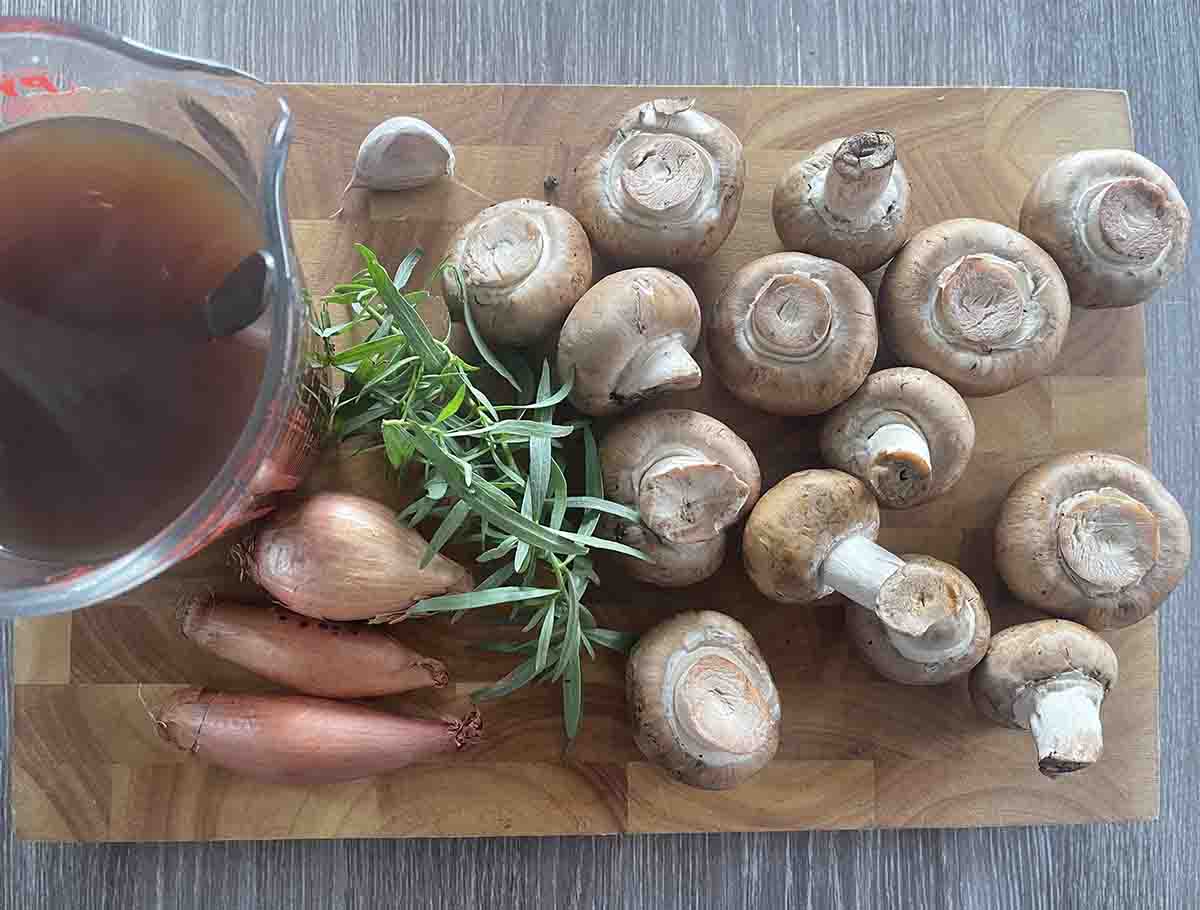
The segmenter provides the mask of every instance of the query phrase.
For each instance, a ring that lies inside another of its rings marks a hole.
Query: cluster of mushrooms
[[[763,493],[756,455],[727,425],[698,411],[649,409],[607,423],[600,450],[606,495],[639,511],[640,522],[616,521],[612,533],[651,556],[649,562],[627,560],[630,573],[652,586],[691,586],[713,575],[724,559],[729,536],[741,521],[744,568],[763,596],[782,603],[807,604],[838,592],[846,601],[846,630],[863,658],[888,679],[904,685],[940,685],[968,674],[972,700],[987,719],[1032,733],[1040,770],[1049,777],[1089,766],[1102,753],[1101,704],[1117,678],[1117,655],[1097,631],[1127,626],[1150,615],[1180,581],[1190,556],[1189,522],[1176,500],[1143,466],[1114,454],[1083,452],[1055,457],[1016,480],[1001,510],[995,534],[995,566],[1015,597],[1057,618],[993,630],[977,585],[956,567],[921,554],[894,554],[876,543],[883,510],[914,508],[943,494],[960,480],[972,455],[976,430],[964,396],[996,395],[1049,372],[1067,336],[1071,307],[1126,307],[1143,303],[1183,266],[1191,223],[1188,209],[1169,175],[1133,151],[1095,150],[1059,158],[1035,182],[1021,208],[1019,229],[964,217],[912,231],[911,189],[891,134],[880,129],[831,140],[784,173],[773,191],[772,216],[784,249],[751,261],[705,307],[674,269],[703,262],[723,244],[738,216],[745,176],[743,148],[733,131],[686,99],[658,99],[629,111],[577,169],[573,213],[543,201],[519,199],[490,206],[460,229],[449,250],[474,298],[472,313],[488,342],[525,347],[555,341],[559,376],[574,376],[570,400],[584,414],[609,418],[668,391],[697,388],[703,377],[693,353],[703,328],[712,365],[729,392],[748,407],[784,417],[825,414],[819,447],[829,467],[793,473]],[[780,740],[780,702],[770,671],[748,630],[729,616],[707,610],[673,616],[643,636],[627,665],[628,704],[641,751],[686,783],[707,788],[734,787],[768,763]],[[902,366],[871,373],[881,337]],[[593,283],[593,251],[621,269]],[[862,276],[883,273],[874,298]]]

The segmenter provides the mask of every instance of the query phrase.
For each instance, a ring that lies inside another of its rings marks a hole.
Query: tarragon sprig
[[[471,695],[477,701],[501,697],[537,680],[562,680],[564,724],[568,739],[577,735],[582,711],[581,651],[594,657],[596,645],[626,654],[634,639],[625,633],[599,627],[583,599],[590,585],[599,583],[590,556],[592,549],[606,549],[643,559],[641,552],[600,535],[598,526],[604,512],[635,522],[637,511],[605,499],[596,440],[588,422],[577,417],[556,424],[555,411],[571,392],[571,376],[555,389],[549,363],[543,360],[535,385],[533,372],[518,351],[493,351],[478,332],[460,276],[452,272],[460,288],[466,325],[483,360],[514,388],[519,404],[494,404],[471,378],[481,369],[462,360],[440,339],[433,337],[415,309],[430,296],[430,289],[404,291],[422,254],[414,249],[391,276],[368,247],[357,245],[365,267],[324,299],[312,328],[322,342],[319,363],[340,373],[343,387],[329,390],[334,403],[332,428],[337,438],[374,437],[381,440],[393,469],[404,472],[415,460],[423,469],[423,494],[399,515],[409,525],[438,520],[423,559],[427,562],[452,540],[469,542],[479,550],[475,561],[490,572],[474,591],[425,599],[398,616],[377,616],[377,622],[447,613],[456,620],[469,610],[508,605],[507,621],[533,636],[525,642],[487,642],[485,649],[521,656],[521,662],[503,679]],[[568,488],[568,441],[582,437],[584,494],[573,496]],[[353,332],[367,337],[339,351],[334,341]],[[330,312],[341,307],[346,318],[335,322]],[[448,267],[443,263],[430,279],[431,285]]]

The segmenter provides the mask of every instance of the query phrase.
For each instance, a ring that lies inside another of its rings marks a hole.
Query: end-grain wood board
[[[1105,758],[1087,772],[1053,782],[1039,776],[1027,736],[988,725],[973,714],[964,683],[909,689],[884,682],[847,650],[840,605],[790,606],[768,602],[747,582],[736,547],[715,579],[694,588],[667,592],[639,586],[608,565],[590,603],[601,624],[638,632],[680,609],[702,606],[730,612],[749,626],[773,669],[784,706],[778,759],[748,784],[730,792],[701,792],[672,782],[637,753],[626,721],[620,659],[608,654],[586,664],[583,733],[564,757],[558,686],[533,688],[484,707],[486,742],[460,759],[356,783],[319,787],[268,786],[214,770],[159,740],[145,710],[182,684],[261,691],[262,680],[196,650],[174,630],[173,604],[197,589],[255,601],[264,596],[231,572],[219,546],[114,603],[68,615],[16,624],[11,803],[18,836],[75,841],[445,835],[508,835],[1066,823],[1153,818],[1158,812],[1158,651],[1155,619],[1108,636],[1121,658],[1121,683],[1105,702]],[[893,130],[911,180],[918,226],[959,215],[1016,224],[1020,202],[1036,174],[1056,156],[1081,148],[1132,145],[1126,96],[1116,92],[1021,89],[877,89],[283,85],[297,117],[288,188],[296,241],[314,293],[358,269],[352,242],[366,242],[391,264],[417,243],[437,259],[454,227],[493,199],[544,195],[544,177],[559,177],[558,198],[570,204],[573,163],[620,113],[649,97],[687,93],[733,128],[745,143],[749,177],[737,227],[714,260],[684,273],[706,306],[735,268],[779,247],[768,212],[772,184],[786,166],[827,138],[875,126]],[[948,496],[910,512],[885,512],[882,543],[960,564],[984,593],[997,628],[1032,617],[999,583],[991,562],[991,530],[1001,499],[1019,473],[1054,453],[1095,446],[1147,461],[1147,396],[1142,313],[1136,310],[1074,312],[1068,341],[1053,374],[997,397],[969,401],[979,431],[975,455],[964,478]],[[400,112],[421,115],[443,130],[457,146],[459,179],[403,194],[354,195],[345,219],[330,220],[361,137],[380,119]],[[659,404],[695,407],[726,421],[751,444],[763,465],[765,485],[818,462],[815,421],[777,419],[748,411],[724,393],[701,351],[704,387]],[[511,660],[472,648],[487,628],[428,619],[399,628],[417,648],[445,658],[455,682],[444,691],[401,699],[411,709],[462,712],[472,689],[507,672]],[[404,496],[377,456],[333,454],[319,468],[312,485],[355,490],[397,504]]]

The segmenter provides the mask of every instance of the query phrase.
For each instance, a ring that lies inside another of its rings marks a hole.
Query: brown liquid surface
[[[263,244],[257,217],[244,198],[213,166],[182,145],[139,127],[79,116],[23,125],[0,134],[0,167],[5,192],[0,211],[0,547],[21,556],[66,561],[90,561],[118,555],[150,538],[184,510],[216,475],[249,418],[267,354],[263,335],[252,328],[231,338],[210,340],[196,330],[199,307],[239,261]]]

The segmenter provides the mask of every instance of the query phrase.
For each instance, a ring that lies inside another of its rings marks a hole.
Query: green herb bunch
[[[589,551],[598,547],[645,559],[639,551],[597,535],[602,512],[637,522],[638,512],[605,499],[596,441],[586,419],[555,423],[555,409],[570,393],[572,376],[554,389],[549,362],[543,361],[535,384],[531,367],[517,351],[492,351],[478,332],[461,275],[451,270],[460,292],[466,326],[483,359],[513,387],[523,404],[493,404],[471,379],[480,367],[464,362],[440,339],[433,337],[415,309],[431,296],[429,288],[448,267],[443,262],[424,289],[404,291],[422,254],[415,249],[390,276],[369,248],[356,246],[366,266],[324,299],[312,326],[322,342],[318,365],[339,371],[344,384],[331,390],[333,433],[340,440],[361,435],[380,439],[392,467],[403,472],[415,461],[423,468],[423,494],[398,516],[409,525],[440,521],[424,555],[426,563],[451,540],[477,545],[476,561],[492,571],[471,593],[440,596],[420,601],[401,615],[376,617],[377,623],[448,612],[455,621],[467,610],[509,604],[506,620],[532,635],[528,641],[489,643],[486,648],[524,657],[505,678],[471,695],[476,702],[504,696],[535,680],[562,680],[565,731],[573,740],[582,714],[581,650],[595,657],[595,645],[626,653],[633,640],[628,634],[599,627],[583,600],[590,585],[599,583]],[[582,435],[584,494],[569,495],[565,439]],[[367,329],[365,340],[338,351],[334,339]],[[345,307],[345,321],[333,322],[330,308]]]

